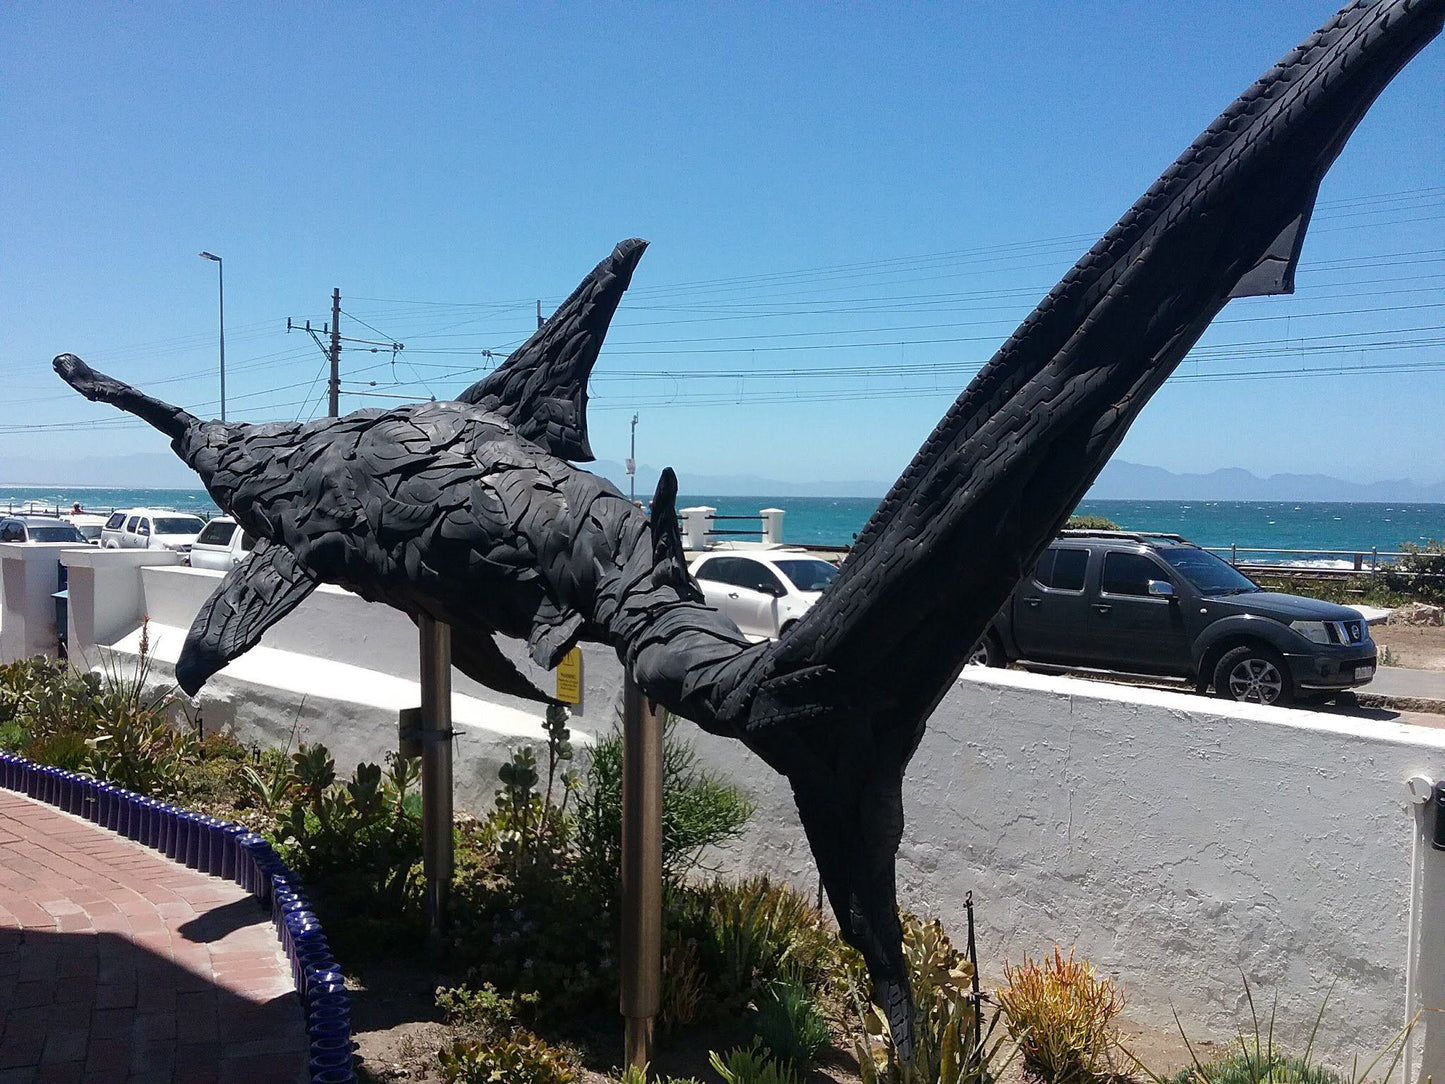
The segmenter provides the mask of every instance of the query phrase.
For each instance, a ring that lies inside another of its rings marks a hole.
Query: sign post
[[[625,676],[623,695],[622,865],[621,1011],[625,1021],[625,1064],[642,1068],[650,1059],[654,1020],[660,1008],[662,910],[662,841],[663,713],[652,709],[630,675]]]
[[[451,627],[424,615],[419,618],[420,646],[421,725],[423,856],[426,907],[431,947],[439,950],[447,930],[449,888],[453,870],[453,786],[451,694]]]
[[[556,684],[555,699],[571,706],[575,712],[581,712],[583,703],[583,657],[579,647],[574,646],[559,663],[555,672]]]

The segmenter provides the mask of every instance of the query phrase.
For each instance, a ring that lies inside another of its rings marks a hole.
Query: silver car
[[[229,516],[221,516],[210,521],[201,531],[192,545],[189,556],[190,567],[228,571],[242,561],[254,548],[255,540]]]

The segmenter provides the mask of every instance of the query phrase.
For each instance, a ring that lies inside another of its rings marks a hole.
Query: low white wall
[[[261,643],[211,679],[191,706],[208,732],[225,731],[243,742],[283,746],[302,741],[327,744],[344,773],[362,761],[379,762],[398,747],[398,712],[421,703],[417,679],[418,631],[404,614],[324,584],[262,638]],[[133,666],[140,655],[143,618],[152,687],[173,686],[175,663],[192,620],[223,577],[219,572],[128,559],[144,550],[78,554],[72,566],[72,624],[97,631],[73,657],[82,666]],[[543,705],[493,693],[453,670],[454,772],[457,808],[482,814],[491,803],[501,766],[516,746],[545,743]],[[578,747],[590,743],[588,724],[611,725],[614,690],[602,687],[616,658],[604,649],[589,647],[584,675],[584,705],[574,732]],[[508,652],[543,690],[554,680],[513,644]]]
[[[138,616],[146,614],[141,569],[150,566],[179,566],[181,555],[172,551],[145,549],[101,549],[97,547],[67,549],[59,558],[69,571],[69,648],[80,660],[90,655],[97,645],[111,644],[133,630],[138,623]]]
[[[59,590],[58,576],[62,554],[75,547],[68,543],[2,543],[0,547],[0,583],[4,583],[0,603],[5,608],[0,624],[0,663],[6,663],[36,655],[55,656],[58,652],[55,592]]]
[[[1265,1012],[1278,994],[1280,1032],[1301,1046],[1332,983],[1336,988],[1316,1047],[1343,1068],[1357,1052],[1365,1065],[1404,1026],[1412,863],[1418,860],[1425,885],[1416,959],[1425,1006],[1445,1006],[1445,854],[1414,846],[1418,812],[1404,786],[1411,776],[1445,777],[1445,731],[1231,703],[1194,696],[1011,671],[969,671],[943,700],[910,767],[905,794],[907,824],[897,870],[901,904],[961,930],[965,892],[974,891],[984,967],[1070,945],[1127,985],[1133,1018],[1172,1031],[1175,1008],[1192,1035],[1226,1040],[1250,1022],[1241,974]],[[738,871],[770,870],[813,892],[818,880],[785,784],[766,776],[736,744],[705,735],[697,739],[711,762],[751,786],[760,806],[746,839],[725,858]],[[1418,1037],[1429,1072],[1445,1075],[1445,1020],[1426,1012]]]
[[[1406,779],[1445,777],[1445,731],[1282,709],[1244,706],[1183,694],[1015,672],[970,670],[944,698],[911,765],[905,794],[907,826],[898,864],[901,904],[962,930],[964,894],[971,889],[979,906],[980,950],[989,972],[1005,960],[1070,944],[1127,985],[1134,1018],[1167,1030],[1176,1008],[1190,1033],[1224,1040],[1248,1023],[1241,972],[1266,1006],[1278,995],[1280,1032],[1301,1040],[1332,983],[1336,992],[1316,1046],[1338,1064],[1383,1048],[1406,1021],[1405,978],[1412,965],[1422,1006],[1445,1007],[1445,855],[1420,843],[1421,812],[1406,801]],[[330,745],[343,768],[395,749],[396,710],[416,702],[416,632],[404,615],[323,586],[247,655],[209,682],[200,704],[208,724],[231,727],[244,740],[286,741],[299,718],[303,737]],[[693,731],[706,760],[749,788],[760,808],[743,842],[718,857],[735,873],[772,871],[813,892],[818,881],[786,786],[737,744]],[[542,742],[542,706],[492,694],[456,674],[458,808],[482,812],[490,800],[498,766],[513,745]],[[133,623],[150,614],[153,658],[166,675],[196,610],[219,582],[218,573],[146,566]],[[621,669],[609,648],[584,646],[586,709],[574,725],[580,742],[612,725]],[[1418,1067],[1445,1078],[1445,1013],[1426,1013],[1417,1034]],[[527,661],[520,645],[503,642],[504,650],[545,689],[551,677]],[[133,659],[140,634],[135,627],[105,650]],[[1421,903],[1412,940],[1412,890]]]

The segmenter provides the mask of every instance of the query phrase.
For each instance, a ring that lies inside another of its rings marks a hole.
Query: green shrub
[[[478,986],[466,985],[449,988],[437,988],[434,1001],[444,1013],[449,1024],[474,1030],[488,1036],[500,1034],[511,1028],[517,1022],[518,1006],[534,1006],[538,999],[536,993],[526,993],[504,996],[489,982]]]
[[[70,771],[82,770],[91,754],[91,748],[82,733],[75,731],[59,731],[30,739],[25,747],[25,754],[36,762]]]
[[[677,885],[696,867],[707,849],[740,837],[755,808],[750,799],[724,777],[703,767],[693,744],[679,735],[673,718],[665,722],[663,765],[663,861],[665,881]],[[597,742],[591,750],[586,783],[578,803],[577,826],[577,861],[580,875],[615,895],[620,886],[622,735],[616,730]]]
[[[725,1012],[738,1012],[760,992],[778,982],[794,982],[808,989],[819,989],[828,983],[843,946],[812,904],[798,891],[763,877],[739,882],[717,881],[697,886],[685,886],[674,891],[666,922],[681,942],[696,944],[700,967],[706,981],[704,995],[710,1005]]]
[[[545,727],[548,736],[546,789],[539,789],[540,775],[535,751],[531,746],[515,750],[499,772],[501,785],[483,828],[483,841],[515,877],[540,866],[552,868],[566,861],[573,823],[567,808],[569,800],[581,787],[580,776],[570,766],[573,756],[567,709],[559,704],[547,708]]]
[[[1438,604],[1445,603],[1445,543],[1431,538],[1423,546],[1412,542],[1401,543],[1401,551],[1405,554],[1384,570],[1383,579],[1387,587],[1419,601]]]
[[[1121,525],[1105,516],[1090,514],[1077,514],[1069,516],[1064,529],[1075,530],[1122,530]]]
[[[158,714],[143,707],[119,707],[118,713],[102,724],[96,734],[86,740],[88,751],[84,769],[97,777],[137,792],[162,797],[177,797],[180,793],[187,763],[200,758],[198,746],[193,738],[176,730]]]
[[[710,1064],[726,1084],[799,1084],[798,1076],[788,1067],[766,1055],[759,1041],[755,1039],[749,1047],[736,1048],[723,1055],[714,1052],[710,1053]]]
[[[275,832],[282,854],[318,896],[320,903],[333,915],[346,918],[346,928],[359,946],[380,929],[418,931],[421,922],[420,897],[421,820],[419,796],[410,792],[420,770],[414,760],[392,757],[386,775],[376,764],[360,763],[349,782],[337,783],[334,761],[323,746],[303,744],[292,757],[292,804]]]
[[[1183,1071],[1168,1079],[1166,1084],[1350,1084],[1345,1077],[1320,1067],[1309,1065],[1305,1059],[1286,1057],[1271,1051],[1242,1051],[1233,1053]]]
[[[525,1030],[519,1029],[507,1036],[486,1040],[462,1039],[439,1051],[438,1058],[443,1080],[450,1084],[572,1084],[579,1079],[574,1060],[568,1052],[552,1046]]]
[[[610,1084],[702,1084],[696,1078],[660,1077],[649,1077],[648,1066],[629,1066],[620,1077],[609,1077]]]
[[[999,1002],[1006,1015],[1009,1032],[1020,1045],[1025,1075],[1044,1084],[1086,1084],[1109,1075],[1119,1036],[1114,1021],[1125,1005],[1123,992],[1088,962],[1064,956],[1056,945],[1052,956],[1037,962],[1027,955],[1020,966],[1004,965],[1005,985],[998,993]]]
[[[858,997],[864,1028],[856,1050],[863,1084],[980,1084],[997,1079],[1012,1059],[1003,1055],[1001,1039],[993,1040],[999,1017],[996,1012],[986,1027],[981,1028],[971,996],[973,969],[969,960],[954,948],[938,920],[924,921],[911,914],[903,914],[904,951],[915,1004],[914,1034],[915,1050],[911,1065],[900,1060],[881,1010]]]
[[[803,1076],[810,1071],[820,1051],[829,1044],[830,1036],[826,1021],[811,990],[795,980],[782,980],[770,984],[755,998],[755,1009],[750,1022],[754,1034],[775,1058]]]

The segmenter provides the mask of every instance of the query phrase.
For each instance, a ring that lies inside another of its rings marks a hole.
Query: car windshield
[[[154,530],[156,534],[166,535],[189,534],[197,534],[204,526],[200,519],[192,517],[167,517],[154,519]]]
[[[64,526],[29,526],[28,531],[29,540],[33,542],[85,542],[84,538],[74,526],[66,525]]]
[[[1256,592],[1262,589],[1222,559],[1204,550],[1190,547],[1162,548],[1156,553],[1204,595],[1219,595]]]
[[[777,560],[773,562],[776,568],[784,574],[799,591],[821,591],[837,577],[837,568],[828,562],[820,559],[803,559],[799,560]]]
[[[102,530],[102,526],[95,524],[80,525],[76,528],[86,539],[91,540],[99,538]]]

